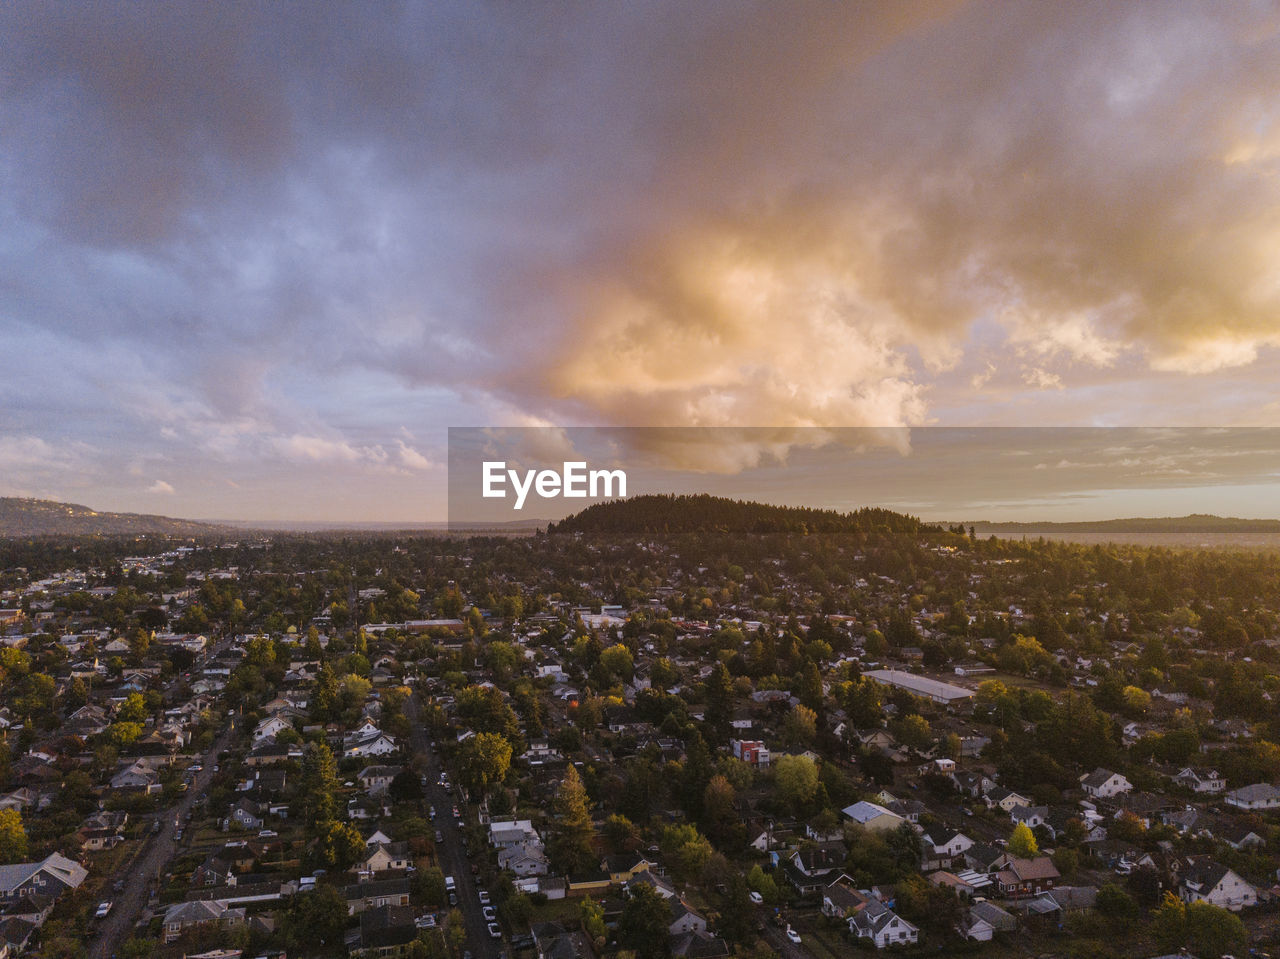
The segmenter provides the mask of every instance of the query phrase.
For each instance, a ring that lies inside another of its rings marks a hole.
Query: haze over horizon
[[[656,2],[570,7],[460,3],[303,6],[134,2],[9,4],[0,10],[0,379],[0,491],[139,513],[287,521],[426,522],[446,516],[447,426],[1164,427],[1280,426],[1280,13],[1272,4],[1040,4],[933,0],[916,4],[686,5]],[[985,506],[988,518],[1098,518],[1193,513],[1274,517],[1279,468],[1253,438],[1245,454],[1212,447],[1204,435],[1161,451],[1146,486],[1103,450],[1041,450],[1039,486],[983,493],[993,465],[980,446],[948,459],[955,494],[883,480],[881,505],[958,521],[957,506]],[[700,482],[773,490],[814,477],[734,449],[701,451]],[[818,469],[803,443],[783,460]]]

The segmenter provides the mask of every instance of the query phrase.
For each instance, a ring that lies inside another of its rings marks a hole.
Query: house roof
[[[1097,788],[1104,785],[1117,774],[1110,770],[1101,767],[1088,774],[1081,779],[1082,784],[1087,787]]]

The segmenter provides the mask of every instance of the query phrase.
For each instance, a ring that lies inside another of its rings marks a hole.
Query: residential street
[[[411,739],[413,751],[424,756],[426,761],[428,785],[424,790],[426,804],[435,806],[437,814],[433,826],[441,832],[445,842],[437,845],[439,863],[446,876],[453,875],[457,884],[458,907],[464,916],[468,937],[467,947],[477,959],[497,959],[504,955],[501,942],[490,937],[480,904],[476,896],[476,885],[471,872],[471,859],[464,847],[458,822],[451,815],[457,794],[450,796],[439,784],[441,767],[438,757],[431,751],[429,738],[419,719],[417,693],[408,702],[406,712],[412,723]]]

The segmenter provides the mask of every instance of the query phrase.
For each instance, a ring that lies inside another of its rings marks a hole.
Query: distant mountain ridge
[[[1039,531],[1069,533],[1280,533],[1280,519],[1245,519],[1203,514],[1191,514],[1183,517],[1141,518],[1128,518],[1097,521],[1063,522],[973,522],[976,532],[985,535],[1017,534]]]
[[[693,495],[644,495],[593,505],[549,527],[548,533],[580,532],[619,534],[713,532],[764,533],[834,533],[882,531],[913,534],[925,527],[918,519],[885,509],[865,508],[849,513],[841,513],[833,510],[763,504],[701,494]]]
[[[174,535],[181,536],[214,534],[227,531],[228,527],[207,523],[149,514],[121,513],[97,511],[83,505],[28,498],[0,497],[0,537],[114,535]]]

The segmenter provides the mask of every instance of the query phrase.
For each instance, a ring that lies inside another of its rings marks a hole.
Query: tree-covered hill
[[[917,534],[923,527],[919,519],[883,509],[865,508],[849,513],[818,509],[760,504],[702,494],[692,495],[646,495],[594,505],[549,527],[550,533],[583,533],[624,534],[713,532],[764,533],[844,533],[877,531],[890,533]]]

